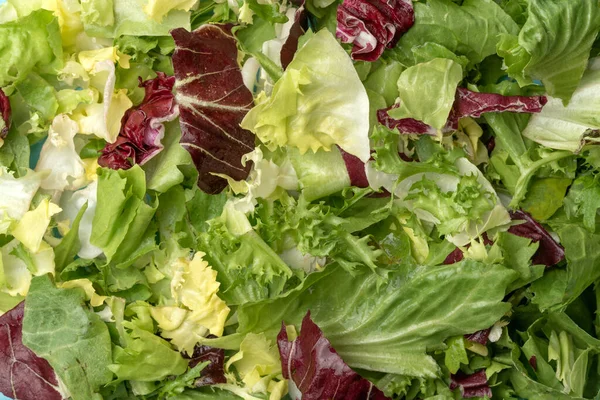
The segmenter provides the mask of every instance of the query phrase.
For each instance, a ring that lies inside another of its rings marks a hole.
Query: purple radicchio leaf
[[[488,342],[489,336],[491,331],[491,327],[487,329],[481,330],[476,332],[472,334],[464,335],[464,338],[471,342],[475,342],[485,346]]]
[[[284,323],[277,338],[278,346],[281,358],[283,375],[287,379],[291,379],[302,394],[302,400],[382,400],[389,399],[369,381],[363,378],[351,369],[342,359],[324,336],[322,330],[311,320],[309,311],[302,321],[300,334],[293,342],[288,341],[287,331]]]
[[[537,359],[535,355],[532,355],[528,360],[530,365],[533,369],[535,371],[537,371]]]
[[[508,231],[513,234],[522,237],[528,238],[535,242],[539,242],[538,249],[532,258],[533,264],[544,265],[548,267],[555,265],[564,259],[565,255],[564,248],[558,243],[554,239],[546,229],[540,224],[529,214],[520,210],[510,212],[512,220],[524,220],[522,224],[511,226]]]
[[[238,53],[235,39],[231,32],[232,24],[206,24],[190,33],[181,27],[170,32],[177,46],[172,57],[176,80],[176,97],[179,107],[182,136],[180,143],[190,154],[199,173],[198,186],[204,191],[211,194],[220,193],[227,185],[227,180],[214,174],[226,175],[236,180],[246,180],[252,164],[242,165],[241,157],[255,149],[255,139],[252,133],[240,127],[241,121],[253,105],[253,94],[245,87],[237,59]]]
[[[539,113],[547,102],[547,98],[543,96],[504,96],[499,94],[474,92],[465,88],[457,88],[455,99],[446,124],[442,129],[442,133],[452,132],[458,129],[458,124],[460,119],[466,117],[479,118],[482,114],[490,112]],[[379,123],[391,129],[396,129],[402,134],[426,134],[435,136],[437,133],[434,128],[420,121],[409,118],[397,120],[389,116],[388,111],[400,106],[397,104],[390,107],[376,111]]]
[[[11,108],[8,96],[7,97],[1,88],[0,91],[0,116],[4,122],[0,127],[0,140],[6,137],[10,128],[11,120]]]
[[[451,377],[450,389],[454,390],[458,387],[463,398],[482,397],[492,398],[492,392],[488,384],[485,370],[481,370],[471,375],[467,375],[460,371],[456,375],[452,374]]]
[[[304,4],[297,9],[294,18],[294,22],[290,28],[289,35],[280,52],[280,59],[283,69],[286,69],[291,62],[298,48],[299,38],[305,33],[308,28],[308,16],[304,7]]]
[[[101,166],[116,169],[129,169],[134,164],[144,164],[163,149],[162,140],[164,136],[164,122],[171,121],[177,117],[177,109],[172,91],[175,81],[175,77],[169,77],[160,71],[157,77],[146,81],[140,81],[140,87],[145,87],[145,97],[140,105],[127,111],[121,120],[121,127],[118,138],[114,143],[106,145],[98,161]]]
[[[22,324],[24,309],[24,301],[0,317],[0,393],[5,395],[15,400],[61,400],[63,397],[59,391],[57,378],[53,370],[47,361],[36,356],[36,354],[22,344]]]
[[[337,23],[336,35],[342,42],[354,44],[351,53],[353,59],[373,62],[377,60],[386,48],[393,48],[403,34],[414,25],[414,12],[411,0],[344,0],[337,10]]]
[[[201,372],[201,376],[194,381],[194,386],[199,387],[225,383],[227,382],[224,372],[224,359],[225,355],[223,349],[219,349],[208,346],[196,345],[193,353],[188,364],[190,368],[192,368],[199,364],[207,361],[210,362]]]
[[[450,129],[455,130],[458,128],[458,122],[460,118],[467,117],[479,118],[482,114],[492,112],[539,113],[547,102],[546,96],[507,96],[491,93],[481,93],[472,91],[465,88],[457,88],[456,97],[447,124]]]
[[[351,185],[361,188],[365,188],[369,187],[369,183],[366,174],[365,167],[365,163],[355,156],[346,152],[340,148],[340,152],[344,161],[350,180]]]

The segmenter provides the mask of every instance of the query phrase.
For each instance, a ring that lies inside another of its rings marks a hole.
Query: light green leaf
[[[421,63],[402,72],[398,80],[399,95],[401,102],[399,107],[391,110],[387,114],[396,119],[413,118],[422,121],[439,130],[445,125],[454,102],[456,89],[463,76],[461,65],[449,59],[436,58],[426,63]]]
[[[540,79],[544,84],[549,95],[563,100],[564,105],[568,103],[573,93],[577,88],[586,68],[592,45],[600,29],[600,10],[596,0],[563,1],[559,0],[529,0],[527,21],[517,36],[505,34],[498,46],[498,52],[504,59],[510,76],[516,79],[522,87],[532,83],[532,79]]]
[[[257,105],[246,115],[241,126],[252,131],[272,150],[282,146],[297,147],[302,154],[310,150],[315,152],[323,148],[328,150],[335,144],[366,162],[369,158],[368,120],[369,106],[367,94],[347,54],[329,31],[321,30],[309,39],[305,45],[297,52],[281,78],[277,82],[270,97],[261,94],[257,100]]]

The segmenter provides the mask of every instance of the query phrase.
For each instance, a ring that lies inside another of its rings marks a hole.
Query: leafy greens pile
[[[0,3],[0,392],[14,400],[47,399],[100,400],[305,399],[598,399],[600,394],[600,6],[597,0],[303,0],[7,0]]]

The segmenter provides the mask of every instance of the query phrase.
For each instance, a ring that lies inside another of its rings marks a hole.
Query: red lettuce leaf
[[[175,119],[177,115],[177,110],[172,92],[175,81],[175,77],[169,77],[161,72],[157,72],[158,76],[153,79],[142,82],[140,77],[140,87],[145,87],[145,97],[140,105],[127,111],[121,120],[121,129],[115,143],[106,145],[98,161],[101,166],[116,169],[129,169],[135,164],[142,165],[162,150],[163,146],[161,142],[164,135],[164,127],[163,123]]]
[[[6,137],[10,128],[11,120],[11,108],[8,96],[7,97],[1,88],[0,91],[0,117],[3,119],[4,125],[2,129],[0,129],[0,140]]]
[[[346,152],[340,148],[340,152],[344,161],[350,180],[352,186],[355,186],[361,188],[365,188],[369,187],[369,183],[366,174],[365,167],[365,163],[355,156]]]
[[[344,362],[324,336],[322,330],[311,320],[309,311],[302,321],[300,334],[294,341],[289,342],[285,325],[283,324],[277,339],[281,359],[284,378],[292,380],[302,394],[302,400],[321,400],[325,399],[338,400],[361,400],[365,399],[382,400],[389,399],[369,381],[363,378],[355,372]]]
[[[199,387],[225,383],[227,382],[224,372],[224,359],[225,355],[223,349],[219,349],[208,346],[196,345],[193,354],[190,358],[189,367],[192,368],[203,362],[209,361],[211,363],[203,369],[199,378],[195,380],[194,385],[195,387]]]
[[[555,241],[548,231],[529,214],[520,210],[510,212],[512,220],[524,220],[525,222],[519,225],[511,226],[508,231],[513,234],[522,237],[528,238],[535,242],[539,242],[538,249],[532,258],[533,264],[538,264],[545,265],[549,267],[558,263],[565,258],[564,248],[560,244]]]
[[[492,112],[539,113],[547,102],[546,96],[507,96],[491,93],[481,93],[472,91],[465,88],[457,88],[456,97],[448,121],[447,126],[453,130],[458,129],[458,122],[460,118],[467,117],[479,118],[482,114]]]
[[[379,123],[391,129],[398,129],[399,133],[404,134],[425,134],[435,136],[437,131],[423,122],[412,118],[400,119],[400,120],[390,117],[388,113],[391,109],[399,107],[395,105],[390,107],[383,109],[377,111],[377,116]]]
[[[472,342],[475,342],[485,346],[488,342],[489,336],[491,331],[491,327],[487,329],[478,331],[472,334],[466,335],[464,335],[464,338]]]
[[[58,390],[58,383],[55,373],[47,361],[36,356],[35,353],[22,344],[22,324],[24,309],[24,301],[0,317],[0,393],[16,400],[61,400],[63,397]]]
[[[454,104],[451,110],[446,124],[442,129],[443,133],[450,132],[458,129],[458,123],[461,118],[468,117],[479,118],[483,113],[494,112],[539,113],[547,102],[546,96],[506,96],[490,93],[482,93],[476,92],[463,88],[457,88]],[[409,118],[398,120],[389,116],[388,111],[399,106],[397,105],[376,111],[379,123],[391,129],[397,129],[402,134],[423,134],[436,135],[436,130],[432,127],[420,121]]]
[[[337,23],[336,35],[343,43],[353,43],[351,55],[354,60],[376,61],[386,48],[393,48],[403,34],[414,25],[414,12],[411,0],[344,0],[337,10]]]
[[[296,11],[294,18],[294,22],[290,29],[289,35],[280,52],[280,59],[283,69],[286,69],[293,59],[298,47],[299,39],[306,31],[308,28],[308,16],[303,5]]]
[[[535,355],[533,355],[528,359],[529,363],[535,372],[536,370],[537,372],[537,359]]]
[[[459,371],[457,375],[452,374],[451,377],[450,389],[454,390],[458,387],[463,398],[482,397],[492,398],[492,393],[487,381],[485,370],[481,370],[471,375],[467,375]]]
[[[464,254],[462,250],[458,246],[447,256],[443,263],[443,264],[447,265],[456,263],[463,260]],[[490,240],[486,232],[484,232],[482,236],[483,241],[484,245],[488,245],[490,246],[494,244],[494,241]],[[471,246],[468,244],[464,247],[468,248]]]
[[[189,151],[199,173],[198,186],[204,191],[211,194],[222,192],[228,181],[214,174],[224,174],[236,180],[246,179],[251,167],[251,163],[242,166],[241,157],[255,149],[255,139],[252,133],[240,127],[240,123],[253,104],[253,94],[245,87],[237,60],[238,52],[235,39],[231,32],[232,24],[205,24],[191,33],[180,27],[171,32],[176,44],[176,48],[172,58],[176,80],[176,98],[179,105],[182,136],[180,142],[185,149]]]

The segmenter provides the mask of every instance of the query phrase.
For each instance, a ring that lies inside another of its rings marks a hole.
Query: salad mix
[[[8,0],[0,4],[0,392],[13,399],[323,400],[484,398],[545,400],[600,399],[600,5],[593,0]]]

